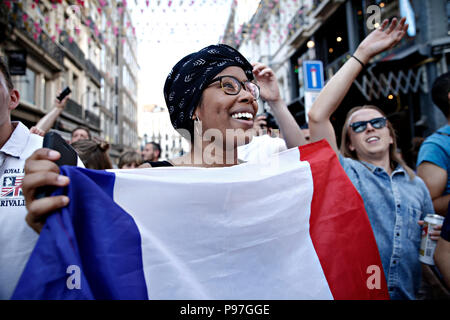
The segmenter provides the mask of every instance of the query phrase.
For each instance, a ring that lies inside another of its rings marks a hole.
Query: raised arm
[[[261,89],[261,97],[268,103],[279,126],[284,139],[288,148],[291,148],[306,144],[307,142],[299,126],[287,107],[285,103],[281,97],[276,77],[272,69],[260,63],[253,63],[253,72],[258,83]]]
[[[36,126],[37,129],[41,130],[45,133],[49,131],[52,127],[56,120],[60,115],[64,109],[68,98],[70,96],[66,96],[62,101],[56,100],[55,103],[55,107],[50,111],[42,118],[39,121]]]
[[[366,64],[376,55],[396,45],[402,39],[409,25],[405,24],[406,18],[402,18],[399,23],[395,17],[388,27],[389,20],[385,20],[382,24],[380,28],[370,33],[360,44],[354,54],[354,58],[349,59],[329,81],[316,99],[311,109],[308,113],[310,134],[312,142],[326,139],[337,154],[339,149],[337,143],[334,129],[330,121],[330,117],[341,103],[356,78],[363,68],[362,64]]]

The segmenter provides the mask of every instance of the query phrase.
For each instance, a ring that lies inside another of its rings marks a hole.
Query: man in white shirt
[[[0,299],[9,299],[12,294],[38,238],[38,234],[26,224],[25,217],[27,212],[22,191],[22,182],[24,175],[25,160],[37,149],[42,148],[43,137],[36,134],[32,134],[26,126],[20,122],[11,122],[11,111],[18,106],[20,97],[18,90],[14,89],[9,72],[0,56],[0,189]]]
[[[4,63],[0,58],[0,188],[0,299],[9,299],[13,291],[38,236],[25,222],[26,208],[21,186],[24,175],[24,164],[27,157],[38,148],[42,147],[42,137],[30,133],[28,129],[20,122],[11,122],[10,112],[18,106],[20,97],[19,92],[14,88],[8,71]]]

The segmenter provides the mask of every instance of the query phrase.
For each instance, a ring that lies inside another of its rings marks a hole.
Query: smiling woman
[[[338,148],[335,133],[330,119],[349,90],[351,85],[363,68],[373,57],[398,43],[405,34],[408,27],[404,18],[399,22],[394,18],[388,27],[388,20],[384,21],[380,29],[373,31],[359,46],[354,54],[329,81],[317,98],[308,114],[311,140],[315,141],[326,138],[338,155],[343,168],[363,199],[365,208],[372,227],[381,257],[391,299],[415,299],[421,283],[421,266],[419,261],[420,231],[419,221],[423,219],[426,214],[434,212],[429,192],[424,183],[403,161],[397,154],[395,131],[383,112],[375,106],[367,105],[353,108],[348,113],[343,127],[340,152]]]
[[[188,55],[179,61],[174,67],[167,78],[164,88],[164,94],[170,115],[172,124],[181,134],[191,142],[191,149],[189,153],[180,158],[171,160],[171,164],[176,165],[209,167],[210,166],[226,166],[238,164],[237,153],[238,146],[249,142],[253,134],[253,120],[258,110],[258,105],[257,101],[260,97],[268,102],[280,123],[280,127],[287,140],[288,147],[293,147],[307,143],[298,126],[281,98],[276,78],[272,70],[261,63],[250,64],[236,49],[223,44],[209,46],[199,51]]]
[[[254,134],[253,121],[258,110],[257,98],[261,98],[268,103],[277,121],[288,148],[296,147],[307,143],[298,125],[281,98],[276,77],[271,69],[260,63],[251,64],[234,48],[223,44],[209,46],[197,52],[191,53],[179,61],[168,75],[164,87],[164,94],[173,127],[191,142],[190,152],[183,156],[169,161],[159,161],[146,163],[140,167],[182,166],[201,167],[223,167],[241,164],[237,154],[237,146],[247,143]],[[39,149],[28,160],[26,174],[23,185],[28,210],[27,223],[38,232],[42,229],[47,215],[52,211],[65,206],[70,200],[66,197],[49,197],[35,200],[34,195],[37,187],[49,185],[60,186],[66,185],[70,182],[65,179],[58,179],[59,167],[53,161],[57,159],[44,149]],[[262,147],[254,152],[263,152]]]

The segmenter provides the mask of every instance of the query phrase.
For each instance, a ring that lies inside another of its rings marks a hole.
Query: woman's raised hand
[[[253,73],[261,92],[260,91],[261,98],[269,103],[279,101],[281,97],[278,85],[277,79],[272,69],[261,63],[257,62],[252,64],[253,68]]]
[[[370,59],[378,54],[395,46],[404,36],[408,28],[408,24],[405,24],[406,18],[402,18],[399,22],[397,18],[393,18],[389,26],[388,27],[389,21],[388,19],[384,20],[381,26],[377,29],[370,33],[361,43],[358,47],[354,55],[359,59],[363,61],[363,63],[368,63]]]

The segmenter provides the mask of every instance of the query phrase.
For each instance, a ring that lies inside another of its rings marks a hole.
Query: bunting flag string
[[[309,12],[313,5],[303,0],[292,0],[283,2],[282,7],[279,0],[148,0],[142,1],[112,0],[99,0],[95,7],[91,7],[94,2],[83,0],[75,0],[71,6],[66,0],[35,0],[25,3],[19,0],[4,0],[3,3],[15,19],[21,19],[29,32],[37,38],[44,33],[48,35],[52,41],[62,40],[66,38],[71,42],[80,40],[83,27],[90,31],[89,43],[93,40],[106,44],[113,41],[122,41],[128,37],[135,37],[138,43],[147,43],[156,44],[172,41],[174,33],[182,33],[184,41],[196,41],[201,34],[207,32],[213,32],[218,33],[219,41],[223,41],[227,36],[232,35],[233,44],[238,45],[245,39],[257,40],[260,36],[264,36],[265,42],[274,41],[282,42],[302,26],[302,19],[293,19],[288,23],[283,23],[290,17],[301,16]],[[221,22],[215,21],[217,17],[211,17],[207,24],[187,17],[203,17],[205,10],[212,7],[223,8],[230,10],[236,10],[241,6],[253,2],[257,5],[256,13],[268,17],[256,22],[246,21],[236,26],[232,24],[226,25],[227,21]],[[178,19],[173,19],[168,18],[177,14]],[[22,15],[17,15],[17,10],[21,11]],[[33,24],[27,21],[33,19]]]
[[[89,1],[77,0],[71,5],[65,0],[52,0],[46,1],[36,0],[26,3],[19,0],[3,0],[5,5],[14,20],[18,19],[25,24],[28,31],[38,37],[44,31],[55,41],[61,37],[66,37],[60,33],[70,35],[75,41],[80,36],[82,27],[90,29],[93,36],[101,42],[113,36],[121,38],[132,35],[136,36],[148,34],[145,23],[139,23],[139,18],[135,26],[131,21],[135,21],[138,13],[147,20],[151,21],[157,16],[163,13],[178,12],[195,14],[201,11],[201,7],[208,7],[229,4],[231,0],[175,0],[139,1],[137,5],[134,1],[120,0],[99,0],[96,8],[92,9]],[[194,22],[190,23],[188,29],[199,31],[206,26]],[[26,23],[30,17],[37,22],[30,24]],[[156,33],[156,39],[164,33]],[[123,17],[126,11],[130,12],[127,17]],[[137,27],[141,31],[140,35],[136,31]]]

